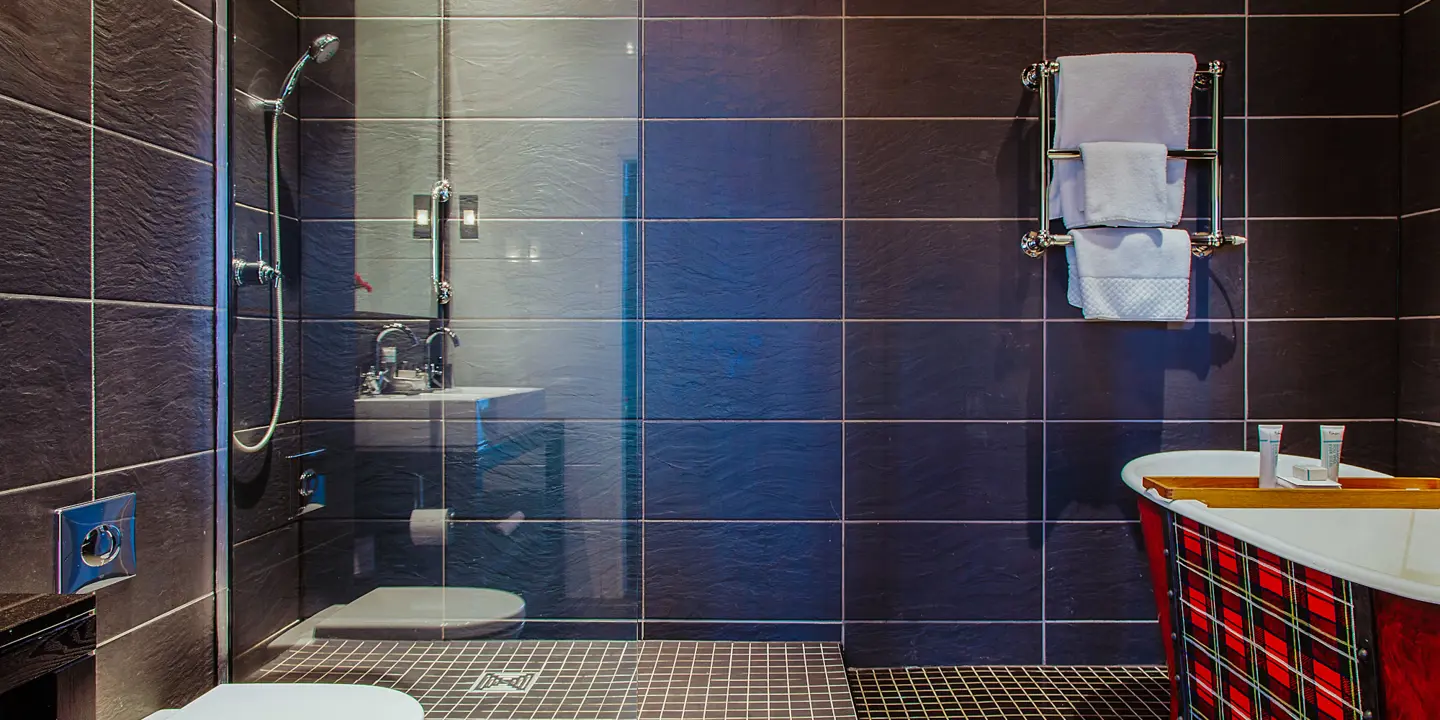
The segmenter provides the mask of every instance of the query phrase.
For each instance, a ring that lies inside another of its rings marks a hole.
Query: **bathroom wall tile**
[[[633,489],[638,487],[639,459],[626,455],[638,440],[637,422],[462,421],[448,418],[445,425],[444,503],[461,519],[512,520],[518,513],[531,520],[618,520],[639,516],[639,499]]]
[[[1440,475],[1440,427],[1410,422],[1400,421],[1397,425],[1397,455],[1398,463],[1395,474],[1404,476],[1433,477]]]
[[[449,350],[453,383],[460,386],[534,388],[542,392],[521,394],[492,401],[486,412],[486,419],[572,418],[577,419],[621,419],[634,413],[623,396],[624,386],[619,380],[627,367],[637,367],[634,339],[639,327],[622,322],[510,322],[458,320],[451,323],[464,344]],[[455,408],[473,420],[472,408]]]
[[[375,586],[375,576],[370,564],[362,565],[359,569],[369,572],[361,577],[355,572],[357,559],[369,564],[376,557],[373,537],[358,541],[360,535],[355,522],[347,520],[338,521],[301,518],[301,617],[308,617],[335,604],[348,603]],[[435,557],[439,553],[431,553],[428,557]]]
[[[95,495],[101,498],[132,492],[137,494],[135,539],[137,556],[142,558],[147,570],[122,583],[102,588],[97,594],[98,641],[102,643],[123,632],[214,591],[215,455],[206,453],[134,469],[97,475],[95,479]]]
[[[156,710],[182,707],[214,686],[216,682],[215,600],[211,596],[99,648],[96,654],[96,681],[98,693],[96,716],[101,720],[126,720],[145,717]]]
[[[1151,453],[1190,450],[1237,450],[1245,447],[1245,426],[1243,422],[1127,423],[1082,423],[1052,422],[1047,425],[1047,472],[1046,483],[1048,520],[1138,520],[1136,496],[1121,480],[1121,469],[1131,460]]]
[[[1047,526],[1047,541],[1045,553],[1046,619],[1126,620],[1153,620],[1158,616],[1144,552],[1139,523],[1060,523]]]
[[[847,524],[845,541],[846,619],[927,621],[954,620],[1037,620],[1041,617],[1042,551],[1038,524],[930,524],[926,523],[858,524]]]
[[[1250,0],[1250,10],[1251,14],[1301,14],[1305,15],[1335,13],[1393,13],[1400,9],[1399,5],[1413,6],[1411,0],[1338,0]]]
[[[142,307],[99,304],[95,307],[96,461],[99,468],[114,468],[212,448],[214,443],[214,379],[213,313],[160,307]]]
[[[760,16],[775,17],[798,16],[839,16],[842,12],[843,0],[647,0],[643,8],[645,17],[717,17],[734,16],[747,17]]]
[[[804,323],[648,323],[646,329],[644,382],[648,417],[654,419],[837,419],[841,412],[841,330],[838,324]]]
[[[1030,227],[1020,222],[907,222],[854,221],[848,223],[845,253],[847,317],[868,319],[1033,318],[1040,316],[1044,265],[1016,251],[1015,243]],[[653,243],[651,230],[647,232],[647,258]]]
[[[230,341],[231,366],[230,381],[232,398],[230,415],[232,427],[237,431],[267,426],[272,416],[279,377],[276,371],[276,329],[274,320],[238,317],[234,320]],[[300,416],[300,388],[301,328],[299,322],[285,319],[284,345],[286,354],[283,403],[279,418],[282,423],[298,420]]]
[[[645,313],[652,319],[837,319],[841,316],[843,267],[842,224],[837,222],[808,222],[740,223],[648,223],[645,229]]]
[[[511,17],[543,17],[548,16],[637,18],[639,14],[639,0],[450,0],[446,10],[446,17],[483,17],[488,16]]]
[[[439,173],[440,139],[438,122],[374,121],[340,122],[316,121],[301,123],[301,175],[300,210],[304,219],[327,218],[398,219],[413,217],[413,195],[428,195]]]
[[[260,244],[265,243],[264,260],[273,262],[272,236],[270,214],[239,205],[231,205],[232,249],[233,257],[251,262],[261,259]],[[282,251],[281,269],[284,274],[284,313],[287,321],[301,318],[302,274],[306,269],[300,260],[301,248],[305,243],[301,241],[301,226],[300,221],[281,216]],[[270,318],[274,316],[274,286],[253,284],[230,289],[231,306],[239,318]],[[302,272],[293,272],[298,266]]]
[[[527,619],[519,635],[519,640],[566,640],[635,641],[640,639],[640,623],[625,621],[598,621],[594,622],[554,621]]]
[[[404,221],[313,221],[302,223],[300,245],[301,291],[306,319],[389,316],[414,317],[433,315],[435,306],[431,277],[431,240],[414,238],[413,223]],[[373,289],[369,290],[356,286],[356,274]]]
[[[280,528],[290,523],[296,514],[299,499],[296,468],[286,457],[310,449],[303,445],[299,422],[279,425],[269,448],[257,453],[231,452],[229,513],[231,518],[231,541],[239,543]],[[241,439],[253,444],[264,433],[263,429],[240,435]]]
[[[1433,171],[1440,158],[1440,104],[1401,118],[1401,132],[1404,151],[1400,162],[1402,188],[1401,212],[1406,214],[1440,209],[1440,182]]]
[[[1044,10],[1044,0],[848,0],[847,13],[849,17],[884,16],[974,16],[999,15],[1013,16],[1042,14]]]
[[[454,290],[449,316],[456,319],[505,318],[572,318],[620,320],[636,316],[636,271],[625,264],[638,256],[639,232],[635,221],[618,220],[553,222],[526,220],[522,221],[492,221],[478,224],[476,240],[458,240],[456,224],[452,222],[448,278]],[[428,252],[428,242],[420,243]]]
[[[544,619],[633,618],[638,614],[638,593],[628,590],[639,585],[638,573],[639,524],[592,522],[580,523],[522,522],[512,529],[492,523],[461,522],[453,525],[446,541],[446,586],[487,588],[516,593],[526,600],[526,618]]]
[[[881,117],[1005,117],[1038,113],[1037,99],[1016,80],[1018,71],[1042,57],[1043,21],[1039,19],[1005,19],[863,19],[846,22],[847,113],[852,116]],[[923,62],[915,57],[915,48],[926,48]]]
[[[105,299],[196,305],[213,305],[215,300],[214,261],[214,167],[104,132],[95,136],[94,206],[95,297]]]
[[[236,91],[231,97],[230,131],[231,157],[230,169],[236,202],[264,210],[269,210],[269,161],[271,130],[271,118],[257,107],[255,98]],[[299,216],[299,196],[301,185],[300,160],[300,122],[287,114],[281,119],[279,146],[279,203],[282,216],[294,218]],[[331,202],[349,205],[354,198],[326,198]],[[337,165],[335,172],[342,172]]]
[[[0,93],[36,105],[80,119],[88,119],[90,111],[91,75],[90,22],[92,3],[88,0],[59,0],[45,3],[6,3],[0,14]]]
[[[341,37],[341,45],[331,61],[311,64],[305,71],[305,91],[299,94],[299,113],[303,118],[436,118],[440,111],[440,60],[437,50],[440,40],[440,22],[435,19],[301,19],[299,33],[302,43],[327,33]]]
[[[1040,323],[878,323],[849,323],[846,329],[846,389],[847,417],[859,419],[1025,419],[1041,417],[1043,329]]]
[[[846,622],[845,627],[845,662],[849,667],[888,667],[978,665],[1016,665],[1039,664],[1043,658],[1042,627],[1040,623],[1017,624],[1001,623],[909,623],[899,624]]]
[[[373,364],[373,341],[383,323],[301,321],[301,416],[306,419],[350,419],[355,417],[354,405],[361,372]]]
[[[359,519],[374,520],[382,519],[407,520],[415,508],[438,509],[445,498],[441,484],[444,478],[443,431],[438,422],[427,420],[369,421],[354,425],[353,446],[343,448],[355,454],[353,474],[349,481],[354,487],[355,501],[352,516]],[[338,517],[339,513],[327,512],[326,517]]]
[[[273,98],[278,96],[284,78],[299,55],[299,23],[295,17],[271,0],[236,0],[230,3],[233,17],[230,27],[234,42],[231,53],[233,87],[257,97]]]
[[[1395,114],[1400,99],[1400,17],[1328,17],[1257,17],[1249,19],[1250,110],[1253,115],[1336,115]]]
[[[1332,423],[1312,422],[1285,422],[1281,448],[1282,453],[1318,459],[1320,455],[1319,427],[1323,424],[1339,424],[1345,427],[1342,461],[1346,463],[1385,473],[1396,474],[1397,423],[1391,419],[1366,422],[1345,420]],[[1247,445],[1252,448],[1256,447],[1259,423],[1249,423],[1247,434]]]
[[[839,620],[841,610],[841,531],[839,523],[786,524],[782,523],[646,523],[645,604],[647,619],[778,620]],[[764,584],[754,582],[763,576]]]
[[[1397,388],[1396,321],[1328,322],[1306,322],[1252,323],[1249,329],[1249,416],[1258,419],[1386,418],[1394,416]]]
[[[1165,15],[1188,14],[1244,14],[1246,6],[1245,0],[1051,0],[1047,5],[1047,12],[1052,15]]]
[[[61,483],[53,483],[0,495],[0,517],[5,518],[8,539],[6,553],[0,553],[0,576],[4,577],[4,592],[9,593],[52,593],[56,591],[56,559],[55,509],[90,501],[92,497],[92,479],[88,476]]]
[[[1317,221],[1252,221],[1249,225],[1249,301],[1251,317],[1394,317],[1397,313],[1397,296],[1391,289],[1395,286],[1399,255],[1399,224],[1392,220],[1321,220]]]
[[[842,493],[842,426],[837,423],[765,423],[647,423],[645,427],[645,517],[649,519],[780,520],[839,519]]]
[[[1416,0],[1405,0],[1404,4],[1415,8],[1403,16],[1403,81],[1404,85],[1402,111],[1410,111],[1440,100],[1440,76],[1424,69],[1440,67],[1440,48],[1436,45],[1440,37],[1440,8],[1429,3],[1421,3]]]
[[[842,206],[842,124],[835,121],[701,122],[651,122],[646,124],[644,188],[648,218],[839,218]]]
[[[643,627],[643,640],[671,640],[741,642],[841,642],[842,625],[837,623],[747,623],[681,622],[644,622]]]
[[[638,24],[632,8],[631,19],[509,20],[476,22],[448,22],[445,50],[449,75],[446,80],[444,109],[447,117],[533,117],[636,118],[639,111]],[[446,17],[457,16],[453,7]],[[525,10],[514,15],[533,14]]]
[[[1400,347],[1399,354],[1399,417],[1431,421],[1440,421],[1440,320],[1424,319],[1420,320],[1405,320],[1398,323]]]
[[[1166,662],[1164,645],[1158,623],[1052,623],[1046,623],[1046,662],[1057,665],[1162,665]]]
[[[448,122],[445,130],[447,173],[457,193],[479,195],[481,218],[618,218],[626,216],[626,165],[638,158],[639,128],[634,120],[568,122],[548,121],[488,122],[479,120]],[[428,194],[431,180],[420,192]]]
[[[76,303],[0,298],[0,346],[26,349],[12,358],[11,370],[26,381],[0,384],[0,439],[0,457],[6,458],[6,471],[0,478],[0,489],[6,490],[91,472],[91,331],[90,306]]]
[[[1047,19],[1046,32],[1047,54],[1052,57],[1071,55],[1122,52],[1181,52],[1194,54],[1201,66],[1214,59],[1226,62],[1224,81],[1224,104],[1227,115],[1238,116],[1243,114],[1245,106],[1246,43],[1246,20],[1242,17],[1160,17],[1053,18]],[[1197,93],[1194,100],[1199,104],[1191,111],[1196,115],[1208,115],[1208,95]],[[1060,12],[1052,7],[1049,11],[1053,14]]]
[[[1151,324],[1104,324],[1068,322],[1050,324],[1048,329],[1049,411],[1050,419],[1103,419],[1126,420],[1155,419],[1240,419],[1244,413],[1244,364],[1243,335],[1239,327],[1233,323]]]
[[[856,218],[1015,218],[1036,215],[1034,157],[1039,150],[1033,122],[1018,120],[915,120],[893,121],[853,120],[847,123],[847,174],[848,216]]]
[[[288,625],[300,619],[300,531],[297,525],[288,526],[234,546],[231,570],[233,579],[232,591],[231,645],[235,653],[242,653],[256,647]]]
[[[1430,213],[1402,219],[1399,264],[1399,315],[1404,316],[1440,315],[1440,285],[1431,280],[1440,276],[1440,213]]]
[[[214,0],[178,0],[185,5],[193,9],[208,18],[214,18]],[[275,0],[283,3],[290,0]]]
[[[439,17],[441,0],[299,0],[299,15],[303,17]]]
[[[94,103],[95,123],[207,161],[213,157],[214,135],[213,24],[167,0],[96,0],[94,4],[95,36]],[[155,42],[156,37],[165,37],[167,42]]]
[[[90,194],[90,165],[89,132],[83,125],[43,113],[0,98],[0,136],[7,138],[6,151],[0,158],[0,207],[7,209],[0,217],[0,292],[83,297],[89,296]]]
[[[688,118],[835,117],[842,114],[842,22],[835,20],[791,19],[742,19],[734,20],[681,20],[646,23],[643,65],[646,116],[653,118]]]
[[[1253,217],[1368,217],[1396,215],[1397,205],[1399,138],[1394,118],[1344,119],[1299,119],[1251,120],[1249,124],[1249,157],[1250,179],[1249,214]],[[1309,151],[1315,147],[1329,148],[1322,156]],[[1333,167],[1346,167],[1347,173],[1326,172]]]
[[[846,426],[845,450],[846,518],[850,520],[1027,520],[1041,517],[1043,476],[1040,451],[1044,441],[1040,423],[851,423]],[[653,483],[654,472],[647,475],[647,483]]]
[[[355,598],[377,587],[407,586],[424,587],[438,587],[443,584],[445,573],[444,549],[439,545],[416,544],[412,538],[409,520],[362,521],[353,523],[354,539],[353,558],[362,571],[354,573]],[[302,541],[307,555],[313,552],[307,529],[314,523],[333,523],[318,519],[302,525]],[[311,581],[306,568],[314,566],[307,560],[301,560],[306,563],[302,570],[302,600],[308,602],[308,585]],[[311,615],[314,611],[302,608],[302,615]],[[342,556],[337,554],[328,561],[333,562]]]

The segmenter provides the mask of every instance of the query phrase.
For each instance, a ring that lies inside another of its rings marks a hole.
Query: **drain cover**
[[[487,672],[471,686],[469,692],[493,694],[504,693],[525,693],[531,688],[539,673],[535,672]]]

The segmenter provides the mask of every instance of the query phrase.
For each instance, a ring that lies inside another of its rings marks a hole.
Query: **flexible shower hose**
[[[267,430],[256,444],[250,445],[241,440],[238,433],[233,433],[232,438],[237,448],[244,453],[257,453],[265,449],[273,439],[279,422],[284,398],[285,354],[284,304],[283,276],[280,272],[281,264],[281,244],[280,225],[278,139],[283,108],[282,104],[276,107],[272,114],[269,150],[269,197],[271,221],[272,258],[275,270],[273,277],[273,290],[275,314],[275,391],[273,407]]]

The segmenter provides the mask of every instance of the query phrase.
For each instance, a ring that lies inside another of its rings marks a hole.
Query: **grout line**
[[[153,150],[205,166],[214,169],[215,162],[186,154],[125,133],[107,128],[96,124],[91,124],[94,130],[147,147]]]
[[[1042,367],[1041,390],[1041,519],[1049,517],[1048,499],[1049,449],[1049,335],[1050,320],[1049,291],[1049,257],[1041,257],[1041,313],[1044,320],[1041,327],[1041,363]],[[1048,663],[1048,638],[1046,621],[1048,614],[1048,538],[1043,525],[1039,528],[1040,540],[1040,656],[1041,664]],[[1042,0],[1042,60],[1049,59],[1048,31],[1049,13],[1047,0]],[[1048,229],[1050,218],[1040,218],[1041,231]],[[1041,138],[1042,148],[1051,146],[1052,137]],[[1048,188],[1039,188],[1039,192],[1048,192]],[[1037,108],[1037,115],[1044,109]]]
[[[89,473],[2,490],[0,490],[0,497],[25,493],[33,490],[66,484],[89,479],[92,484],[92,500],[99,476],[156,466],[172,462],[200,457],[217,452],[211,449],[194,452],[136,464],[98,470]],[[94,454],[92,450],[92,467],[95,463]]]
[[[96,646],[97,651],[129,635],[149,626],[156,624],[170,617],[188,609],[206,600],[216,596],[215,592],[211,591],[201,596],[113,636]]]
[[[1242,407],[1247,429],[1242,431],[1242,449],[1249,450],[1250,396],[1250,323],[1251,317],[1250,246],[1248,242],[1241,250],[1243,267],[1242,273],[1243,295],[1241,311],[1242,319],[1240,331],[1242,335]],[[1243,76],[1242,101],[1246,117],[1242,119],[1243,143],[1244,148],[1242,176],[1246,179],[1243,199],[1243,215],[1249,217],[1251,188],[1250,175],[1251,146],[1249,133],[1250,125],[1250,71]],[[1245,17],[1243,58],[1247,69],[1250,65],[1251,26],[1251,0],[1245,0]],[[1251,228],[1248,220],[1243,223],[1243,230],[1248,237]]]
[[[96,17],[95,0],[90,0],[90,52],[89,133],[89,175],[88,180],[89,204],[89,315],[90,405],[91,485],[91,500],[97,499],[98,483],[96,476],[98,468],[98,381],[96,344],[96,212],[95,205],[96,154],[95,113]]]
[[[1416,10],[1428,4],[1432,0],[1421,0],[1420,2],[1409,8],[1402,13],[1407,14]]]
[[[840,641],[843,647],[846,638],[845,623],[848,617],[847,588],[847,571],[848,536],[844,522],[848,519],[847,486],[848,482],[847,433],[843,421],[848,419],[848,267],[847,263],[848,233],[848,144],[848,82],[850,74],[848,64],[848,0],[841,0],[840,32],[841,36],[840,70],[841,80],[841,131],[840,256],[840,301],[841,313],[840,336],[840,415],[842,420],[839,445],[840,475],[840,501],[839,516],[842,522],[840,529],[839,572]]]
[[[1433,108],[1440,105],[1440,100],[1435,100],[1424,105],[1401,113],[1402,118]]]
[[[190,6],[181,0],[172,0],[173,4],[203,20],[212,26],[212,31],[215,24],[214,19],[208,17],[202,12]]]

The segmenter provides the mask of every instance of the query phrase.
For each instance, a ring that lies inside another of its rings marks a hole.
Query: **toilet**
[[[424,710],[418,701],[396,690],[364,685],[302,684],[226,684],[215,687],[183,708],[176,710],[164,710],[150,715],[146,720],[298,720],[333,717],[349,720],[424,720]]]
[[[273,652],[281,652],[321,640],[439,641],[444,640],[506,640],[518,638],[525,625],[526,603],[522,597],[513,593],[485,588],[445,587],[382,587],[371,591],[349,603],[327,607],[273,639],[267,646]]]

